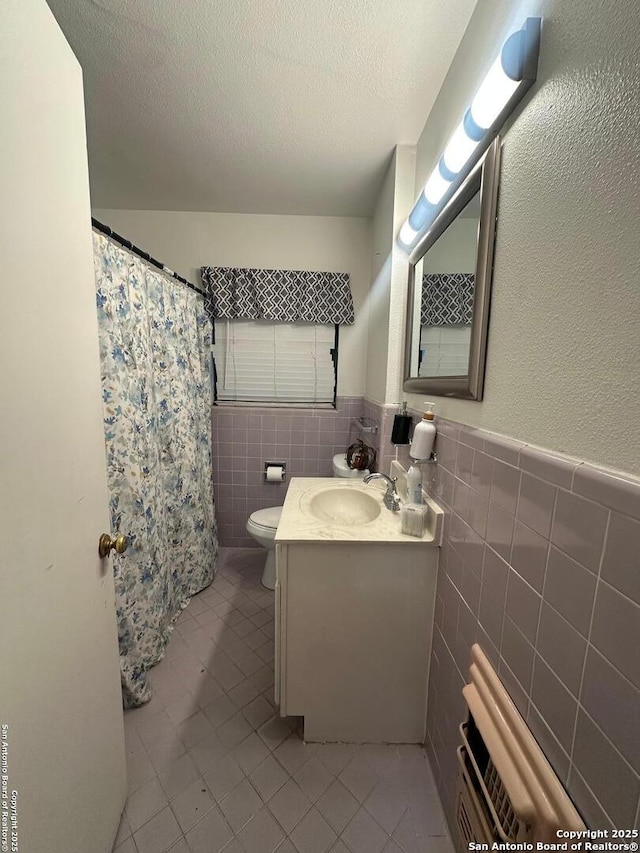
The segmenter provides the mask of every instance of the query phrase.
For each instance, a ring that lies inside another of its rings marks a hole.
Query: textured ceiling
[[[114,208],[332,215],[369,215],[394,144],[416,143],[477,0],[182,0],[47,0],[84,70],[92,202],[95,207]]]

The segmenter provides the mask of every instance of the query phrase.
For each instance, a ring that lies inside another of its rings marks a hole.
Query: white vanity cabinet
[[[277,583],[276,590],[276,697],[282,716],[304,716],[304,740],[382,743],[418,743],[424,740],[428,676],[439,548],[431,535],[422,540],[399,535],[391,541],[376,540],[371,532],[376,522],[368,524],[368,539],[364,539],[352,528],[342,532],[335,526],[318,540],[302,519],[289,527],[285,501],[283,530],[279,527],[276,542]],[[289,522],[300,504],[299,498],[288,514]]]

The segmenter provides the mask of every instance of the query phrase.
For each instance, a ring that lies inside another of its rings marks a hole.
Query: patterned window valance
[[[422,283],[421,326],[466,325],[470,325],[472,318],[475,277],[473,273],[437,273],[439,274],[424,274]]]
[[[343,273],[232,268],[202,267],[201,272],[205,293],[205,306],[211,318],[244,319],[262,319],[292,322],[301,321],[323,324],[351,324],[355,321],[349,274]]]

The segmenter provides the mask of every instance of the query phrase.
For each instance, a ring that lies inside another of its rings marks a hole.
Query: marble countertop
[[[361,543],[379,542],[409,545],[428,545],[437,546],[441,545],[444,513],[441,507],[427,496],[426,502],[429,508],[426,534],[420,538],[401,533],[400,512],[392,512],[383,505],[382,501],[386,486],[383,481],[377,480],[365,485],[360,481],[335,478],[309,478],[293,477],[290,481],[275,539],[277,544],[321,541]],[[310,498],[324,489],[340,489],[356,489],[364,492],[380,504],[380,513],[376,518],[368,522],[350,525],[318,520],[309,511]]]

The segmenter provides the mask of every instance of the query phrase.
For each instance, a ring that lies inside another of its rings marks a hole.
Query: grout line
[[[606,657],[600,649],[588,640],[586,650],[587,653],[590,648],[605,661],[621,679],[625,681],[634,691],[640,695],[640,690],[633,681],[612,662]],[[585,713],[588,713],[585,708]],[[586,658],[586,652],[584,657]]]
[[[530,709],[533,708],[549,731],[554,740],[561,751],[566,756],[568,765],[567,770],[567,778],[563,784],[566,785],[569,775],[571,767],[571,760],[569,755],[564,747],[560,742],[549,724],[540,710],[535,703],[531,699],[530,704]]]
[[[611,819],[608,813],[590,786],[586,781],[584,777],[576,767],[571,763],[570,770],[570,774],[572,771],[577,774],[587,790],[607,818],[614,827],[616,823]]]
[[[608,510],[607,519],[600,558],[598,567],[596,585],[587,635],[587,643],[577,695],[578,700],[577,704],[578,708],[576,715],[570,753],[571,767],[573,767],[573,758],[577,731],[578,719],[578,712],[582,708],[581,701],[589,647],[591,644],[591,637],[598,593],[598,589],[605,550],[604,544],[607,540],[609,527],[611,518],[611,510]]]
[[[538,655],[543,660],[542,655],[539,655],[538,648],[539,631],[545,599],[544,595],[546,587],[548,571],[548,565],[551,545],[550,538],[547,542],[547,552],[544,571],[542,589],[540,593],[541,599],[536,630],[534,646],[534,658],[532,670],[529,698],[529,703],[527,709],[527,718],[529,713],[530,707],[533,702],[532,697],[534,679],[536,663]],[[556,488],[554,495],[554,504],[551,516],[550,536],[557,503],[558,493]],[[570,755],[569,757],[569,770],[571,765]]]
[[[584,465],[584,461],[580,461],[574,466],[571,476],[571,480],[569,488],[571,492],[575,494],[574,489],[575,476],[578,469],[579,468]]]
[[[640,776],[636,770],[600,726],[590,715],[581,703],[577,702],[578,709],[583,711],[585,715],[601,735],[615,753],[621,758],[623,762],[640,782]],[[585,780],[572,759],[571,761],[570,770],[573,769]],[[594,794],[594,798],[606,814],[606,811],[598,799]],[[572,751],[575,744],[572,744]]]

